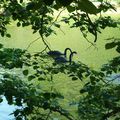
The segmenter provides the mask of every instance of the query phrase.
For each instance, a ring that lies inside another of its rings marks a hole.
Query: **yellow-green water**
[[[113,37],[120,37],[120,31],[118,28],[112,29],[114,28],[107,28],[101,32],[103,33],[98,35],[98,40],[96,43],[97,50],[95,47],[91,46],[91,44],[86,41],[83,37],[79,30],[80,29],[71,29],[66,25],[63,24],[62,28],[61,26],[62,31],[58,29],[57,30],[57,35],[53,35],[47,38],[46,39],[51,49],[63,51],[66,47],[70,47],[73,50],[77,52],[77,55],[74,56],[74,60],[79,61],[81,61],[86,64],[93,68],[93,69],[100,68],[102,64],[106,63],[106,62],[114,57],[120,55],[114,50],[116,49],[106,50],[105,49],[105,43],[109,42],[105,40],[105,39]],[[69,103],[73,101],[79,100],[80,95],[79,92],[80,88],[83,86],[84,82],[78,81],[73,81],[69,78],[66,76],[61,75],[59,74],[56,78],[56,75],[54,81],[52,84],[56,89],[57,87],[57,91],[61,93],[65,96],[65,99],[61,100],[61,105],[68,109],[73,115],[76,115],[77,107],[78,106],[69,106]],[[29,27],[25,28],[17,27],[13,26],[9,26],[8,29],[9,33],[11,33],[12,37],[10,38],[0,38],[0,40],[3,44],[4,42],[5,47],[13,47],[26,49],[32,41],[33,41],[39,37],[39,34],[32,34],[32,30]],[[45,46],[44,45],[41,39],[39,39],[31,45],[28,49],[28,51],[33,52],[35,52],[43,50]],[[94,41],[94,37],[91,35],[89,35],[89,40]],[[41,83],[43,87],[47,85],[46,84],[49,86],[47,82],[42,82],[44,83]],[[59,119],[64,120],[63,118],[59,118]],[[64,33],[62,32],[63,30],[64,32]]]
[[[106,50],[105,49],[105,43],[109,42],[106,40],[107,38],[116,37],[120,37],[120,30],[117,28],[107,28],[101,32],[103,33],[98,35],[98,39],[96,43],[96,48],[92,46],[91,45],[90,43],[85,40],[79,30],[80,29],[71,29],[66,25],[63,24],[62,28],[61,26],[62,31],[58,29],[57,30],[57,35],[53,35],[47,38],[46,39],[51,49],[63,51],[66,47],[70,47],[73,50],[77,52],[77,55],[74,56],[74,59],[78,61],[82,61],[83,62],[91,67],[95,68],[99,68],[103,63],[105,63],[113,57],[119,55],[115,50],[116,49]],[[20,28],[13,26],[9,26],[8,29],[9,33],[11,33],[12,37],[10,38],[0,38],[0,41],[5,44],[5,47],[16,47],[26,49],[32,41],[33,41],[39,37],[39,34],[32,34],[32,30],[29,28],[24,28],[18,27]],[[40,39],[33,43],[28,49],[30,52],[34,52],[43,50],[45,46],[44,45],[41,39],[40,37]],[[88,39],[93,42],[94,40],[94,36],[90,35],[89,35]],[[62,32],[63,30],[64,32],[64,33]]]

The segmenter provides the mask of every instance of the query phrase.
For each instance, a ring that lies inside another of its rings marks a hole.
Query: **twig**
[[[43,34],[40,34],[43,42],[46,47],[45,48],[43,51],[47,49],[47,48],[51,51],[50,47],[49,46],[46,42],[43,36]]]
[[[83,35],[86,41],[91,44],[86,50],[93,46],[97,49],[98,49],[96,46],[96,44],[87,39],[87,36],[86,38],[83,32],[83,31],[80,32],[83,34]]]
[[[44,20],[44,14],[45,16],[44,12],[45,12],[44,10],[41,20],[41,28],[39,32],[43,42],[46,47],[50,50],[51,50],[49,46],[46,42],[43,36],[43,20],[44,22],[43,18]]]
[[[86,50],[87,50],[93,46],[96,48],[94,49],[97,49],[98,51],[98,49],[95,45],[94,43],[94,45],[90,45]]]
[[[86,13],[88,20],[90,24],[91,25],[92,25],[94,32],[91,33],[95,36],[94,42],[98,41],[97,40],[97,31],[95,27],[88,14],[89,13]]]
[[[47,46],[40,52],[38,53],[44,53],[42,52],[46,51],[47,47]]]
[[[91,46],[89,47],[88,47],[89,49],[92,45],[93,46],[96,48],[97,48],[93,42],[89,41],[85,35],[85,33],[80,29],[81,32],[83,36],[87,41],[87,42],[91,44]],[[80,18],[79,20],[80,16],[79,18],[80,13],[76,10],[76,12],[78,19],[77,17],[78,22],[80,22]],[[89,17],[89,16],[88,15],[88,17]]]
[[[59,29],[65,36],[65,32],[60,28]]]
[[[41,51],[41,54],[43,52],[48,48],[50,50],[51,50],[49,46],[46,42],[43,36],[43,24],[44,12],[41,19],[41,26],[40,35],[45,46],[46,46],[44,50]],[[62,10],[61,10],[54,21],[49,28],[53,26],[52,25],[56,22],[60,15],[65,9],[64,9]],[[26,49],[28,50],[31,45],[39,39],[41,38],[39,36],[38,38],[34,40],[30,43]],[[61,29],[60,30],[65,34]]]
[[[53,25],[58,19],[60,15],[66,8],[65,8],[61,10],[54,21],[52,23],[49,28],[51,28]]]
[[[30,43],[26,49],[28,50],[31,45],[39,39],[41,38],[39,37],[37,38]]]
[[[52,23],[49,28],[51,28],[58,19],[61,14],[66,8],[65,8],[60,11],[55,19]],[[60,28],[59,28],[62,33],[65,34],[64,31]]]

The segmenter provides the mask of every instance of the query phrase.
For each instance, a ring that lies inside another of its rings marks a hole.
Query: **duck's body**
[[[60,56],[55,58],[55,62],[59,64],[60,63],[64,63],[68,62],[66,58]]]
[[[64,51],[64,53],[59,52],[61,51],[52,50],[54,51],[49,51],[47,54],[52,57],[55,61],[55,63],[59,63],[57,64],[64,63],[70,63],[71,64],[73,56],[73,54],[77,54],[77,52],[73,51],[69,48],[66,48]],[[68,60],[67,57],[67,52],[69,49],[70,53]]]
[[[65,55],[59,51],[49,51],[47,54],[52,57],[57,57],[63,55]]]
[[[55,62],[58,63],[70,63],[71,64],[72,63],[72,59],[74,54],[76,54],[78,53],[74,51],[73,53],[72,51],[69,57],[69,60],[68,60],[64,57],[60,56],[55,58]]]
[[[48,55],[54,58],[60,57],[61,56],[66,57],[67,55],[67,53],[68,49],[71,53],[73,51],[69,48],[66,48],[64,51],[64,53],[61,52],[56,50],[50,51],[47,53]]]

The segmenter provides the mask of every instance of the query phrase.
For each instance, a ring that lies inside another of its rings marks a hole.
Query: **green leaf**
[[[33,62],[32,65],[37,65],[39,63],[37,62]],[[39,68],[39,67],[38,66],[38,68]]]
[[[29,2],[26,7],[27,10],[30,10],[35,9],[36,3],[34,2]]]
[[[3,100],[0,96],[0,104]]]
[[[75,11],[75,7],[69,6],[67,6],[68,13],[69,11],[70,13]]]
[[[105,76],[104,72],[100,72],[99,74],[102,78],[103,77]]]
[[[10,34],[6,34],[6,37],[10,38],[12,36]]]
[[[117,52],[120,53],[120,47],[119,45],[116,49]]]
[[[90,76],[90,80],[93,81],[97,80],[96,79],[94,76]]]
[[[58,28],[60,28],[60,25],[55,23],[54,22],[54,26]]]
[[[72,77],[73,82],[74,81],[79,79],[78,78],[74,76],[75,77]]]
[[[47,92],[43,94],[44,98],[49,99],[50,99],[51,95],[51,93]]]
[[[57,0],[62,6],[66,6],[70,5],[73,1],[74,0]]]
[[[87,92],[87,87],[85,87],[81,89],[80,92],[80,93],[84,93]]]
[[[3,38],[5,34],[4,31],[1,31],[1,35]]]
[[[33,80],[35,77],[34,75],[30,75],[28,78],[29,81]]]
[[[54,0],[43,0],[46,5],[52,5]]]
[[[32,67],[34,68],[32,69],[38,69],[40,67],[36,65]]]
[[[103,2],[103,0],[98,0],[99,2]]]
[[[78,9],[79,9],[84,12],[91,14],[97,14],[98,13],[98,9],[96,7],[91,1],[87,0],[79,0],[78,3]]]
[[[23,3],[23,0],[20,0],[20,3]]]
[[[23,73],[23,75],[27,76],[29,72],[27,71],[29,70],[24,70]]]
[[[20,111],[18,109],[14,111],[14,115],[15,117],[19,115]]]
[[[22,106],[22,99],[20,98],[16,98],[15,102],[16,100],[16,105],[18,106]]]
[[[110,42],[112,43],[107,43],[105,46],[106,49],[110,49],[115,47],[116,45],[116,43],[114,42]]]
[[[19,22],[17,22],[17,27],[20,27],[21,25],[21,23]]]
[[[52,7],[56,10],[57,10],[62,7],[58,0],[56,0],[56,4]]]
[[[40,81],[44,81],[46,79],[42,77],[39,77],[38,80]]]
[[[116,117],[118,118],[115,118],[115,120],[120,120],[120,117]]]
[[[54,69],[53,71],[52,69],[52,74],[58,74],[59,72],[59,71]]]
[[[50,105],[48,101],[44,101],[43,106],[44,111],[45,110],[50,107]]]
[[[31,55],[29,53],[25,55],[29,60],[31,57]]]
[[[0,49],[3,48],[3,44],[0,44]]]
[[[70,74],[69,77],[74,77],[75,75],[74,74]]]

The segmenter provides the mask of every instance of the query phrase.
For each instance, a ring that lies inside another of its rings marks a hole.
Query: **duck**
[[[66,59],[68,49],[71,53],[73,51],[69,48],[66,48],[64,51],[64,53],[61,52],[56,50],[52,50],[47,53],[48,55],[54,58],[59,58],[57,57],[64,56]]]
[[[71,64],[72,63],[72,59],[74,54],[78,54],[76,53],[78,52],[74,51],[70,53],[68,61],[66,58],[67,57],[59,56],[54,59],[56,61],[54,62],[58,64],[63,63],[70,63]]]

